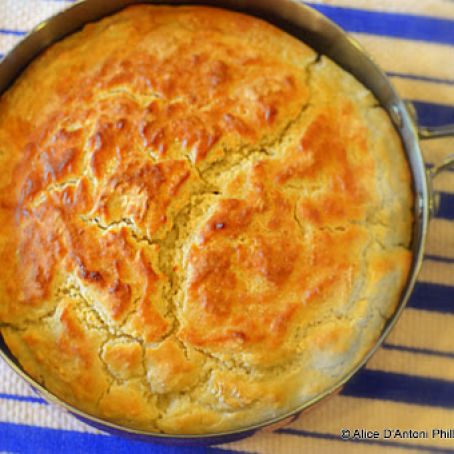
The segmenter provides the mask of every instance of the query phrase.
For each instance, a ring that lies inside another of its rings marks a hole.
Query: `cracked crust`
[[[389,119],[369,91],[327,58],[318,56],[304,44],[256,18],[212,8],[147,6],[131,7],[84,29],[43,52],[0,100],[0,250],[2,265],[0,280],[0,327],[7,344],[27,372],[65,401],[93,415],[135,428],[172,433],[209,433],[244,427],[284,413],[323,391],[354,366],[372,346],[397,303],[411,263],[412,201],[411,178],[401,145]]]

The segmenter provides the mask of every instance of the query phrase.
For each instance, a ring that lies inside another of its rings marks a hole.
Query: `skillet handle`
[[[427,140],[440,138],[447,137],[454,137],[454,124],[451,124],[434,127],[428,127],[422,126],[418,124],[418,117],[416,109],[413,104],[413,103],[409,101],[405,101],[405,105],[417,129],[419,138],[421,140]]]
[[[450,169],[450,168],[454,169],[454,153],[450,154],[441,162],[428,169],[428,172],[433,180],[437,175],[445,170]]]
[[[445,170],[452,169],[454,170],[454,154],[451,154],[440,163],[426,170],[427,186],[429,193],[429,214],[432,219],[437,213],[438,209],[440,205],[440,193],[434,190],[434,180],[439,174]]]
[[[429,193],[429,212],[432,218],[438,210],[440,199],[440,194],[433,189],[433,182],[440,173],[451,168],[454,169],[454,153],[453,153],[446,156],[441,162],[436,164],[430,168],[426,169],[426,176]],[[415,126],[417,129],[420,140],[427,140],[448,137],[454,137],[454,124],[450,124],[437,127],[426,127],[418,125],[417,113],[414,105],[410,102],[405,102],[406,106],[413,119]]]
[[[418,135],[421,140],[433,139],[454,136],[454,124],[450,124],[437,127],[430,127],[418,126]]]
[[[450,154],[440,163],[433,166],[433,167],[426,169],[426,174],[427,184],[429,195],[429,212],[431,219],[435,216],[438,210],[440,203],[440,193],[434,190],[434,186],[433,182],[438,175],[445,170],[450,169],[454,169],[454,154]]]

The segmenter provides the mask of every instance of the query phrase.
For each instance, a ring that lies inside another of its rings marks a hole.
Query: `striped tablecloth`
[[[152,445],[103,434],[77,421],[60,410],[48,405],[38,397],[0,361],[0,452],[40,453],[139,452],[171,453],[230,452],[285,453],[347,451],[353,453],[370,453],[396,450],[442,452],[454,452],[454,439],[432,438],[432,430],[451,430],[454,437],[454,171],[448,171],[437,179],[436,188],[441,192],[441,203],[437,216],[431,223],[425,262],[414,293],[398,324],[384,345],[361,372],[338,395],[323,403],[287,427],[272,433],[261,433],[242,441],[211,448],[174,448]],[[322,0],[307,2],[346,29],[362,44],[389,75],[402,97],[414,102],[422,125],[439,125],[454,122],[454,0]],[[69,4],[72,0],[0,0],[0,54],[4,54],[34,25]],[[429,165],[438,162],[449,152],[454,153],[454,137],[423,143],[424,156]],[[341,429],[379,431],[380,439],[341,440]],[[385,429],[427,431],[428,439],[402,438],[385,438]]]

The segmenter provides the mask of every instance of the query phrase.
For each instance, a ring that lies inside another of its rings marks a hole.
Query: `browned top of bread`
[[[358,362],[373,343],[397,303],[411,260],[410,252],[412,195],[410,177],[401,144],[388,118],[369,91],[333,63],[290,36],[257,18],[213,8],[148,6],[134,6],[90,26],[44,51],[0,100],[0,324],[6,342],[27,372],[58,396],[88,413],[131,427],[174,433],[205,433],[231,429],[262,421],[291,409],[329,387]]]

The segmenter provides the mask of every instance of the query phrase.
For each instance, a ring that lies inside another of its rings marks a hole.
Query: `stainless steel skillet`
[[[413,261],[408,281],[395,312],[384,328],[379,340],[358,365],[334,385],[310,401],[294,408],[292,412],[260,424],[229,432],[207,435],[166,435],[131,429],[108,422],[84,413],[58,399],[31,378],[20,366],[11,354],[0,336],[0,356],[21,376],[44,396],[49,401],[58,404],[89,424],[107,431],[150,441],[172,444],[208,444],[221,443],[248,436],[263,428],[295,418],[303,411],[325,397],[339,390],[379,347],[397,321],[413,289],[423,259],[429,220],[435,209],[435,199],[431,183],[439,172],[454,164],[454,155],[427,172],[421,153],[420,141],[454,134],[454,125],[436,129],[418,127],[412,108],[400,98],[383,72],[367,55],[356,42],[337,26],[319,13],[295,0],[255,0],[175,1],[169,0],[165,2],[151,1],[147,3],[186,4],[206,4],[245,12],[265,19],[299,38],[320,53],[326,55],[352,74],[374,93],[376,97],[389,114],[403,142],[412,175],[415,198],[414,202],[415,220],[413,240]],[[45,48],[88,23],[113,13],[131,4],[148,2],[129,0],[84,0],[73,5],[63,12],[36,27],[21,43],[8,54],[0,64],[0,95],[9,87],[27,65]]]

